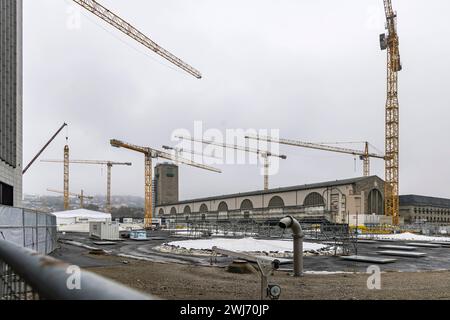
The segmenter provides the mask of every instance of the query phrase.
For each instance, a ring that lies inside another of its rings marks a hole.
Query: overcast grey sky
[[[143,195],[143,155],[110,147],[109,139],[114,138],[159,148],[162,144],[172,144],[170,134],[179,127],[193,130],[195,120],[203,121],[205,129],[214,128],[224,131],[228,128],[280,129],[280,136],[305,141],[368,141],[384,151],[384,110],[386,91],[386,51],[380,51],[378,37],[384,30],[383,0],[277,0],[103,0],[99,1],[134,25],[159,44],[202,72],[204,79],[198,80],[180,71],[87,12],[81,13],[80,28],[72,28],[75,7],[70,0],[24,0],[24,164],[28,161],[65,120],[69,125],[69,140],[72,159],[101,159],[133,162],[133,167],[113,167],[113,194]],[[450,75],[450,1],[392,0],[398,14],[400,45],[403,69],[399,76],[400,126],[400,193],[450,197],[450,97],[449,93]],[[353,156],[282,146],[280,151],[289,157],[281,163],[280,172],[270,178],[271,187],[285,186],[362,176],[362,164],[358,159],[355,167]],[[180,167],[180,191],[181,199],[261,189],[264,181],[255,165],[222,165],[222,175],[184,166]],[[49,187],[62,189],[62,166],[37,162],[24,176],[24,193],[44,194]],[[106,170],[98,166],[71,165],[70,188],[74,192],[82,188],[89,194],[105,194]],[[62,158],[65,140],[62,133],[40,158]],[[374,158],[371,169],[372,173],[384,178],[384,163]]]

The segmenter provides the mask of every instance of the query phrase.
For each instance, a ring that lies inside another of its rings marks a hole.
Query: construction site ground
[[[90,249],[70,244],[60,243],[60,248],[55,251],[52,256],[145,292],[151,293],[164,299],[218,299],[225,300],[248,299],[260,299],[260,276],[258,272],[250,274],[238,274],[226,272],[226,268],[234,258],[221,257],[211,266],[209,257],[201,256],[185,256],[158,252],[153,249],[164,242],[177,240],[161,232],[156,240],[142,241],[126,240],[113,245],[100,246],[111,253],[106,255],[92,254]],[[420,252],[427,252],[427,257],[416,258],[396,257],[397,262],[379,265],[381,272],[381,289],[368,289],[367,281],[370,274],[366,274],[369,263],[345,261],[333,256],[305,256],[304,263],[306,274],[298,279],[291,276],[292,264],[282,265],[281,269],[275,272],[270,281],[281,286],[282,290],[281,299],[450,299],[450,263],[449,259],[450,247],[440,248],[420,248]],[[87,234],[65,234],[63,239],[70,240],[90,246],[97,247]],[[387,243],[365,243],[358,245],[358,254],[376,256],[377,246]],[[142,261],[131,258],[130,255],[148,260]],[[403,242],[396,242],[400,246]]]

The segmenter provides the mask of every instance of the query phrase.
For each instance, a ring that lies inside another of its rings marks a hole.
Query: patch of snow
[[[337,271],[304,271],[305,274],[311,274],[324,275],[341,274],[354,274],[355,272]]]
[[[216,247],[228,250],[242,252],[292,252],[293,248],[292,241],[274,240],[262,240],[249,237],[250,238],[234,239],[217,238],[209,239],[203,239],[167,242],[166,245],[185,248],[187,249],[202,250],[211,250],[215,245]],[[329,248],[329,246],[322,244],[307,242],[303,242],[303,251],[319,251],[326,248]]]
[[[404,240],[409,241],[413,240],[417,241],[438,242],[450,242],[450,237],[437,237],[422,235],[415,234],[407,232],[403,233],[395,234],[376,234],[372,235],[366,234],[362,235],[358,235],[358,238],[377,239],[395,240],[402,241]]]

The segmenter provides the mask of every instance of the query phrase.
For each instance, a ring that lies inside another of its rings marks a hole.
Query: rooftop
[[[334,186],[348,185],[356,183],[362,181],[366,179],[375,178],[373,177],[380,178],[377,176],[372,176],[368,177],[361,177],[346,179],[329,181],[317,183],[292,186],[286,187],[274,188],[267,190],[260,190],[241,193],[230,194],[224,195],[184,200],[173,203],[165,203],[156,207],[165,206],[183,204],[195,202],[201,202],[214,200],[218,200],[236,197],[242,197],[258,195],[267,194],[273,194],[283,192],[296,191]]]
[[[449,207],[450,209],[450,199],[433,197],[418,195],[400,195],[400,205],[405,205],[403,206],[410,205],[429,206],[444,207]]]

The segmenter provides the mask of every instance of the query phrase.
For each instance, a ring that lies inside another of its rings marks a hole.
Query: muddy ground
[[[221,300],[260,299],[260,276],[257,272],[250,274],[238,274],[226,272],[224,268],[187,265],[172,263],[163,263],[129,260],[127,264],[121,263],[126,259],[112,256],[100,256],[95,258],[116,263],[112,265],[87,268],[88,270],[117,281],[131,287],[157,296],[164,299],[192,299]],[[381,290],[370,290],[366,287],[369,274],[360,273],[350,274],[308,274],[299,278],[294,278],[285,271],[276,271],[270,281],[282,287],[281,299],[427,299],[450,299],[450,271],[404,272],[387,272],[381,274]]]

